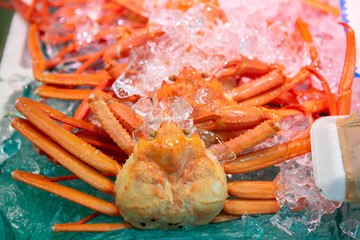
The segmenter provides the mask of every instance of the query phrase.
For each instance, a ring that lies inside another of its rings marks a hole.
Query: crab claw
[[[194,119],[194,123],[200,125],[200,128],[211,131],[222,130],[228,131],[235,130],[241,130],[250,128],[254,127],[260,123],[265,120],[271,119],[275,121],[275,122],[279,122],[279,117],[275,111],[269,110],[265,108],[248,107],[244,106],[235,105],[228,107],[223,107],[213,113],[199,117]],[[201,124],[212,120],[212,124],[210,125],[201,126]]]

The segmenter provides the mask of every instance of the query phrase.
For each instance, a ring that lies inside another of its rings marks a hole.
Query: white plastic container
[[[330,200],[343,202],[345,198],[346,182],[345,173],[343,165],[342,156],[336,123],[336,119],[346,117],[348,116],[332,116],[328,117],[323,117],[316,120],[311,129],[311,140],[312,158],[315,178],[316,186],[323,196]]]

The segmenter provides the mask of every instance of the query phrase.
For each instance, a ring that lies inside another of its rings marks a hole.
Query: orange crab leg
[[[105,50],[101,50],[100,52],[94,54],[85,62],[73,73],[76,74],[80,74],[93,64],[94,62],[102,58],[103,55]]]
[[[93,90],[91,89],[71,89],[59,88],[51,86],[39,86],[41,87],[36,88],[34,92],[41,97],[46,98],[51,98],[67,100],[81,100],[85,99],[91,94]]]
[[[30,124],[28,120],[23,119],[19,118],[13,118],[11,125],[36,146],[39,148],[56,161],[83,180],[101,191],[110,194],[114,194],[114,183],[110,180],[102,175],[91,167],[72,155],[57,144],[48,139],[47,137]]]
[[[88,0],[58,0],[54,1],[55,0],[51,1],[50,0],[49,4],[51,7],[55,7],[57,8],[71,4],[84,4],[88,2]]]
[[[275,213],[279,211],[280,210],[280,206],[276,200],[252,200],[234,199],[230,199],[232,200],[227,200],[222,210],[226,213],[235,215],[250,214],[266,214]]]
[[[281,84],[285,81],[285,77],[283,73],[282,74],[282,70],[277,68],[262,76],[252,81],[245,84],[239,86],[227,92],[227,93],[232,100],[239,102],[257,95],[267,91]]]
[[[155,25],[148,25],[147,27],[142,29],[138,29],[134,31],[130,34],[122,39],[112,46],[106,49],[106,50],[103,57],[104,62],[108,62],[111,59],[117,59],[126,57],[129,55],[132,48],[140,46],[145,44],[148,40],[148,39],[153,38],[162,34],[163,34],[163,30],[159,26]]]
[[[329,86],[327,82],[321,74],[315,69],[309,67],[308,70],[313,74],[321,81],[322,85],[323,88],[326,95],[327,101],[329,107],[330,113],[330,115],[335,115],[337,114],[336,97],[334,94],[332,94]]]
[[[116,79],[122,75],[125,72],[128,65],[125,63],[121,64],[116,62],[117,61],[111,60],[107,60],[109,61],[105,62],[105,68],[110,76],[114,79]]]
[[[299,29],[304,40],[307,44],[309,44],[311,60],[312,60],[312,65],[316,65],[315,66],[319,65],[319,62],[315,62],[318,57],[318,53],[316,48],[313,43],[313,42],[308,26],[301,18],[297,18],[296,23],[297,28]]]
[[[41,12],[44,20],[45,22],[48,18],[49,19],[48,3],[48,1],[46,0],[41,0],[42,9],[41,9],[42,11]]]
[[[99,140],[94,138],[84,136],[84,134],[79,135],[77,134],[75,135],[81,138],[81,139],[90,144],[97,147],[110,150],[114,152],[116,152],[117,155],[122,154],[123,154],[125,159],[127,158],[127,156],[124,151],[116,145],[106,141],[109,141],[106,139],[102,139],[101,141],[101,137]],[[126,155],[126,157],[124,156]]]
[[[215,112],[200,117],[194,118],[194,124],[201,124],[197,127],[207,130],[214,131],[226,131],[241,130],[250,128],[255,126],[265,120],[270,120],[279,121],[280,119],[276,111],[266,109],[266,108],[249,107],[245,106],[234,105],[227,107],[223,107]],[[210,121],[213,123],[209,125],[205,123]],[[204,123],[207,125],[200,125]]]
[[[267,199],[271,200],[272,199],[276,199],[275,191],[274,186],[274,182],[272,181],[233,181],[228,183],[228,191],[229,195],[239,198],[250,199],[263,199],[263,200]]]
[[[55,67],[57,65],[66,61],[66,59],[57,57],[54,57],[54,58],[46,60],[46,69],[50,69]],[[88,53],[90,54],[86,54],[78,56],[72,56],[71,59],[78,60],[76,61],[82,62],[86,61],[91,58],[98,53]],[[67,41],[64,40],[68,40],[63,37],[62,39],[57,38],[57,41],[62,41],[67,42],[73,40],[73,38],[72,36],[68,36],[72,38]],[[47,41],[51,41],[51,40],[47,40]],[[52,40],[52,41],[56,41],[54,40]],[[60,44],[59,42],[58,44]]]
[[[303,3],[309,5],[309,6],[319,10],[320,11],[325,12],[323,13],[328,13],[332,14],[337,17],[340,16],[340,12],[339,8],[335,7],[333,7],[325,3],[321,2],[317,0],[299,0]]]
[[[19,181],[23,182],[27,184],[49,192],[61,197],[89,208],[102,213],[113,216],[119,216],[120,214],[119,210],[117,206],[109,202],[71,188],[52,182],[45,176],[26,172],[18,170],[14,170],[12,174],[13,179]]]
[[[57,177],[49,178],[49,181],[54,182],[66,181],[71,180],[78,179],[80,178],[76,175],[67,175],[69,176],[65,176]]]
[[[27,19],[31,19],[32,14],[34,13],[37,5],[39,1],[40,0],[34,0],[30,6],[27,10],[25,14],[26,18]],[[42,12],[38,13],[41,14],[41,13]]]
[[[269,65],[259,60],[255,59],[250,59],[243,56],[240,56],[240,58],[227,62],[225,66],[221,69],[218,70],[215,74],[216,78],[220,80],[220,81],[228,77],[241,76],[252,77],[250,78],[258,77],[267,73],[271,70],[270,69]]]
[[[261,106],[266,104],[270,102],[285,92],[286,92],[298,85],[306,80],[310,77],[310,73],[306,68],[302,68],[293,78],[289,79],[288,79],[281,85],[280,86],[261,94],[246,100],[239,103],[239,105],[244,106]]]
[[[55,73],[46,74],[42,75],[40,79],[37,80],[40,81],[45,84],[57,85],[72,86],[96,86],[100,83],[105,79],[110,79],[111,77],[106,71],[102,70],[96,73],[84,74],[65,74]]]
[[[237,155],[241,154],[246,151],[250,149],[260,143],[275,135],[281,128],[272,120],[268,120],[263,122],[253,129],[248,131],[241,135],[228,141],[224,142],[225,146],[232,151]],[[221,151],[221,146],[217,144],[209,148],[214,152]]]
[[[3,8],[9,10],[14,11],[14,10],[10,3],[4,1],[0,1],[0,8]]]
[[[319,113],[321,112],[328,113],[329,105],[327,99],[312,99],[308,100],[301,102],[301,104],[287,106],[286,109],[294,109],[302,111],[304,115],[311,115],[315,113]]]
[[[280,144],[267,148],[261,150],[238,156],[235,160],[225,162],[221,163],[224,169],[227,174],[237,174],[249,172],[268,167],[282,162],[289,159],[311,152],[310,136],[305,136],[292,141]]]
[[[106,133],[102,128],[95,125],[89,122],[87,122],[70,117],[70,118],[61,112],[45,104],[29,99],[28,101],[34,106],[35,106],[39,109],[45,113],[51,118],[60,122],[82,129],[95,133],[99,134],[103,136],[108,137]]]
[[[87,98],[80,103],[74,114],[74,118],[77,119],[81,120],[85,118],[88,114],[91,111],[87,102]],[[96,86],[90,94],[91,94],[96,91],[102,91],[107,87],[113,83],[113,81],[109,79],[105,79]]]
[[[96,212],[84,218],[77,222],[75,223],[78,224],[83,224],[87,222],[100,215],[102,213]]]
[[[36,17],[40,16],[39,15],[37,11],[33,11],[33,14],[31,15],[28,14],[31,7],[27,4],[20,0],[11,0],[9,1],[13,9],[18,13],[27,21],[31,23],[36,22]]]
[[[133,140],[129,133],[119,123],[109,109],[107,105],[103,99],[99,96],[94,95],[89,97],[89,105],[96,118],[101,124],[105,130],[117,144],[123,150],[129,155],[133,152],[134,144]]]
[[[28,35],[28,45],[30,54],[33,61],[33,72],[34,78],[38,81],[40,81],[43,71],[44,73],[45,67],[45,59],[40,48],[38,40],[38,24],[32,24],[30,27]]]
[[[89,122],[81,121],[83,120],[78,120],[74,118],[64,118],[57,116],[49,116],[53,119],[58,121],[72,126],[78,128],[102,135],[103,136],[108,137],[107,133],[101,128]]]
[[[338,91],[337,108],[337,115],[346,115],[350,114],[351,106],[352,85],[355,71],[356,59],[356,54],[355,35],[353,30],[350,26],[345,23],[339,23],[346,28],[347,40],[347,45],[346,52],[345,61],[342,74]]]
[[[112,174],[116,175],[120,170],[121,166],[109,157],[85,142],[73,134],[69,132],[63,128],[53,120],[47,116],[47,115],[32,104],[31,100],[24,98],[19,98],[16,102],[15,107],[34,125],[40,130],[47,135],[52,139],[71,153],[83,161],[97,169],[103,172]]]
[[[125,0],[115,0],[118,4],[142,17],[146,19],[148,19],[150,15],[150,12],[142,8],[143,7],[137,4],[134,4],[134,2],[130,2]]]
[[[84,224],[71,223],[67,223],[65,224],[54,224],[52,228],[52,229],[55,233],[62,232],[104,232],[118,230],[123,229],[134,228],[134,227],[127,223],[104,223]]]
[[[43,36],[39,39],[43,42],[47,41],[48,43],[56,45],[72,41],[74,38],[74,33],[71,33],[64,36],[47,36],[47,38],[46,38]]]
[[[70,180],[79,179],[79,177],[75,175],[69,175],[65,176],[57,177],[48,178],[49,181],[54,182],[66,181]],[[106,177],[111,176],[113,175],[107,174],[102,173],[101,175],[105,176]]]

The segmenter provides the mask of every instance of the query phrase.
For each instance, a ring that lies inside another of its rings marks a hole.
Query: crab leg
[[[71,188],[55,183],[50,181],[48,177],[41,175],[26,172],[18,170],[14,170],[12,174],[13,179],[19,181],[23,182],[27,184],[49,192],[89,208],[102,213],[113,216],[119,216],[120,214],[119,210],[117,206],[109,202]]]
[[[316,59],[318,58],[318,53],[316,47],[314,46],[312,38],[308,28],[308,26],[301,18],[297,18],[296,23],[297,28],[299,29],[304,40],[309,46],[310,54],[312,62],[312,65],[316,65],[315,66],[319,65],[319,64],[318,60],[316,63]]]
[[[263,122],[253,129],[237,137],[223,143],[225,146],[232,151],[237,155],[241,154],[246,151],[250,149],[256,145],[262,142],[275,135],[281,128],[272,120],[268,120]],[[214,152],[224,151],[221,146],[217,144],[209,148]]]
[[[41,0],[42,9],[41,9],[42,11],[41,12],[44,20],[50,19],[49,18],[48,3],[48,1],[46,0]]]
[[[256,200],[230,199],[232,200],[227,200],[222,210],[226,213],[234,215],[251,214],[264,214],[275,213],[279,211],[280,207],[277,201],[275,200]]]
[[[339,8],[335,7],[333,7],[325,3],[321,2],[317,0],[299,0],[303,3],[309,5],[309,6],[319,10],[320,11],[325,13],[329,13],[334,15],[336,17],[340,16],[340,12]]]
[[[273,181],[233,181],[228,183],[228,191],[229,195],[239,198],[248,199],[258,199],[267,200],[276,199],[275,190]]]
[[[81,120],[83,119],[89,114],[90,110],[87,100],[87,98],[80,103],[74,114],[74,118],[77,119]],[[92,93],[96,91],[103,91],[105,88],[113,83],[114,82],[108,79],[106,79],[102,81],[93,89]]]
[[[36,22],[36,18],[40,15],[39,14],[38,12],[34,10],[34,11],[32,10],[33,8],[24,2],[20,0],[9,0],[10,4],[14,10],[18,13],[27,21],[31,23]]]
[[[60,126],[55,121],[50,118],[43,112],[36,107],[36,105],[32,104],[31,100],[24,98],[19,98],[16,103],[15,106],[28,120],[40,130],[52,139],[71,153],[83,161],[97,169],[103,172],[116,175],[122,167],[109,157],[85,142],[73,134],[69,132]]]
[[[10,3],[2,1],[0,1],[0,8],[3,8],[11,11],[15,11],[14,10]]]
[[[121,64],[116,62],[117,61],[111,60],[107,60],[109,61],[105,62],[105,68],[108,73],[113,79],[117,79],[119,77],[125,72],[128,65],[125,63]]]
[[[85,99],[91,94],[93,90],[91,89],[73,89],[59,88],[51,86],[41,86],[35,89],[35,94],[39,95],[40,97],[47,98],[51,98],[67,100],[81,100]]]
[[[89,122],[87,122],[70,117],[70,118],[61,112],[45,104],[29,99],[28,101],[39,109],[45,113],[51,118],[60,122],[65,123],[69,125],[95,133],[107,137],[109,136],[106,133],[102,128],[95,125]]]
[[[239,105],[244,106],[261,106],[266,104],[270,102],[285,92],[286,92],[298,85],[306,80],[310,77],[310,73],[306,68],[302,68],[293,78],[289,79],[288,79],[281,85],[280,86],[261,94],[246,100],[239,103]]]
[[[248,83],[239,86],[227,92],[227,93],[232,100],[239,102],[257,95],[267,91],[281,84],[285,81],[285,77],[281,69],[277,68],[268,73]]]
[[[89,132],[82,131],[74,134],[86,142],[92,145],[103,149],[107,149],[113,152],[116,152],[117,155],[122,155],[126,158],[128,157],[124,151],[120,148],[109,138],[105,138],[101,136],[93,134],[92,134]]]
[[[350,114],[351,106],[352,85],[355,71],[356,59],[356,54],[355,35],[353,30],[350,26],[345,23],[339,23],[346,28],[347,40],[347,45],[346,52],[345,61],[342,74],[338,91],[337,108],[337,115],[346,115]]]
[[[74,73],[75,74],[81,74],[83,72],[94,63],[98,60],[102,58],[103,55],[105,50],[101,50],[100,52],[96,53],[90,58],[85,62],[77,69],[76,70]]]
[[[134,227],[127,223],[104,223],[84,224],[71,223],[67,223],[65,224],[55,224],[52,226],[52,230],[56,233],[61,232],[104,232],[118,230],[123,229],[134,228]]]
[[[33,72],[34,78],[38,81],[40,81],[43,71],[44,73],[45,67],[45,59],[40,48],[38,40],[38,24],[32,24],[30,27],[28,35],[28,45],[30,54],[33,61]]]
[[[114,194],[114,183],[110,180],[102,175],[91,167],[72,155],[57,144],[48,139],[47,137],[30,124],[28,120],[23,119],[19,118],[13,118],[11,125],[17,130],[25,137],[48,155],[58,162],[63,166],[88,183],[103,192],[110,194]]]
[[[122,149],[129,155],[132,153],[134,147],[134,143],[132,138],[128,132],[122,126],[116,119],[109,109],[103,98],[99,96],[93,95],[89,97],[89,105],[96,118],[101,124],[105,130],[118,145]]]
[[[103,57],[104,62],[107,62],[112,59],[117,59],[126,57],[129,55],[132,48],[140,46],[144,44],[148,41],[149,38],[153,38],[162,34],[163,34],[162,28],[156,25],[149,25],[148,27],[141,29],[136,30],[127,36],[118,41],[119,42],[115,44],[107,49],[106,50]]]
[[[327,102],[329,107],[330,115],[335,115],[337,114],[336,97],[331,91],[329,86],[327,82],[324,78],[317,70],[312,68],[308,68],[308,70],[318,78],[321,82],[326,96]]]
[[[261,150],[238,156],[235,160],[225,162],[221,163],[224,169],[227,174],[237,174],[249,172],[268,167],[273,165],[298,156],[302,155],[311,151],[310,136],[305,136],[292,141],[280,144],[267,148]]]
[[[217,72],[215,74],[216,78],[220,80],[220,81],[226,78],[230,77],[239,76],[254,77],[258,77],[267,73],[270,71],[270,67],[265,63],[259,60],[255,59],[250,59],[243,56],[240,56],[240,58],[227,62],[225,66]]]
[[[133,12],[147,20],[149,18],[150,14],[150,12],[142,8],[143,7],[137,4],[134,4],[134,2],[132,2],[124,0],[115,0],[115,2],[116,2],[125,8]]]
[[[97,86],[100,82],[104,80],[104,79],[111,78],[107,72],[103,70],[96,73],[90,74],[59,74],[61,73],[53,74],[45,74],[38,80],[45,84],[57,85],[74,86]]]
[[[216,111],[207,115],[202,116],[194,119],[194,123],[197,124],[205,123],[211,121],[212,121],[212,124],[203,126],[201,125],[197,126],[203,129],[213,131],[230,131],[247,129],[255,126],[265,120],[273,120],[278,123],[280,119],[276,111],[266,109],[266,108],[249,107],[245,106],[234,105],[227,107],[223,107]]]

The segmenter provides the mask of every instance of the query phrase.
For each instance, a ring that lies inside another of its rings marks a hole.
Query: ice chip
[[[152,132],[157,131],[163,121],[172,121],[176,123],[179,127],[187,131],[191,135],[195,131],[195,127],[193,125],[193,119],[190,117],[193,109],[189,103],[185,99],[178,97],[171,97],[163,100],[158,103],[154,103],[150,98],[142,98],[133,106],[133,110],[138,114],[143,117],[145,124],[140,127],[139,129],[135,130],[133,134],[135,141],[139,141],[138,140],[140,136],[144,136],[150,139]]]
[[[355,219],[348,219],[340,224],[340,227],[343,232],[351,237],[355,239],[360,239],[360,221]]]
[[[323,214],[330,214],[340,207],[342,203],[331,201],[323,197],[317,189],[315,183],[314,175],[311,161],[309,153],[280,164],[280,177],[278,181],[277,200],[282,207],[278,213],[270,220],[274,225],[285,231],[291,235],[294,233],[293,228],[298,229],[300,226],[310,232],[314,230],[320,223],[321,218]]]
[[[211,150],[212,152],[219,162],[222,162],[234,160],[236,157],[235,153],[228,148],[223,142],[221,138],[216,134],[210,131],[201,129],[196,129],[196,131],[204,142],[205,143],[205,147],[208,148],[212,146]]]

